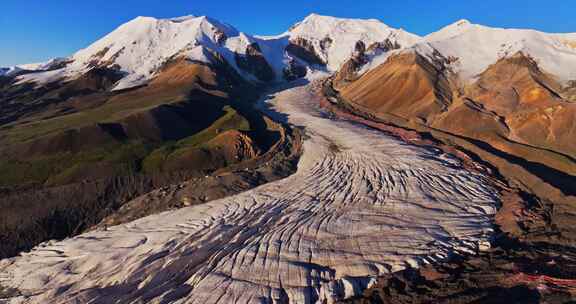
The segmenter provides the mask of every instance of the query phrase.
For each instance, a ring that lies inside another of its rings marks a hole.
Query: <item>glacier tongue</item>
[[[356,294],[373,283],[375,276],[448,258],[455,251],[474,252],[491,234],[498,201],[498,195],[484,176],[463,169],[457,161],[435,151],[402,143],[396,139],[351,123],[327,119],[318,111],[307,87],[298,87],[278,92],[270,102],[278,114],[286,114],[291,123],[304,126],[309,138],[304,141],[304,152],[296,173],[286,179],[264,185],[238,195],[208,203],[146,217],[128,224],[91,232],[59,242],[48,242],[21,256],[0,262],[0,271],[8,280],[0,282],[0,286],[17,288],[23,296],[12,299],[10,303],[231,303],[328,303]]]

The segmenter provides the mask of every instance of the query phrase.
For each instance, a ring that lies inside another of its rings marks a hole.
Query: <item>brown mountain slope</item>
[[[265,174],[254,172],[259,178],[250,179],[242,190],[289,173],[293,159],[298,154],[284,155],[294,152],[291,145],[292,138],[281,125],[275,124],[253,109],[252,102],[256,96],[254,87],[246,83],[223,61],[209,65],[178,59],[164,66],[159,73],[148,85],[122,91],[108,91],[121,76],[110,69],[93,69],[77,79],[36,88],[32,85],[21,85],[12,80],[5,80],[0,88],[0,210],[0,258],[14,255],[45,240],[64,238],[84,231],[115,212],[131,199],[159,188],[179,183],[192,178],[202,179],[216,172],[238,171],[249,174],[244,168],[262,166]],[[178,205],[170,202],[156,204],[149,212],[161,211]],[[202,198],[202,187],[192,191]]]
[[[238,128],[246,131],[250,129],[249,122],[230,106],[234,104],[230,95],[234,93],[229,78],[218,75],[213,67],[181,61],[175,61],[165,67],[148,86],[122,92],[111,92],[104,90],[110,86],[98,88],[93,83],[101,83],[105,79],[95,81],[91,71],[82,77],[63,84],[54,84],[55,89],[49,91],[29,101],[34,91],[7,98],[2,102],[18,105],[24,110],[27,105],[40,100],[52,99],[52,106],[37,107],[3,126],[0,132],[0,140],[2,144],[3,165],[15,169],[22,166],[22,176],[9,175],[10,180],[0,179],[0,185],[7,186],[29,182],[44,182],[49,178],[83,164],[96,162],[108,166],[125,166],[124,160],[118,163],[106,159],[104,151],[119,150],[119,146],[127,148],[132,156],[144,157],[147,151],[168,141],[176,141],[196,134],[222,119],[230,119],[237,114],[239,119],[231,119],[238,125],[228,125],[228,128]],[[63,96],[55,93],[79,87],[91,91],[86,95],[78,94]],[[85,102],[93,105],[80,107]],[[25,174],[35,170],[37,174]]]
[[[453,105],[428,125],[433,128],[447,131],[451,133],[484,141],[497,149],[533,162],[540,163],[571,175],[576,174],[576,168],[574,161],[576,146],[572,139],[575,135],[576,104],[565,101],[555,92],[560,90],[560,85],[540,70],[533,60],[519,53],[512,57],[500,60],[482,73],[477,81],[463,89],[463,93],[456,99]]]
[[[573,139],[576,135],[576,104],[563,99],[560,94],[562,88],[552,77],[541,71],[535,61],[521,53],[517,53],[514,57],[502,59],[488,68],[472,86],[467,90],[466,95],[482,104],[487,110],[495,112],[502,116],[510,129],[509,140],[553,150],[573,156],[576,156],[576,143]]]
[[[341,92],[343,97],[352,102],[375,113],[384,113],[404,118],[409,120],[428,121],[443,111],[452,101],[452,94],[448,80],[438,67],[418,54],[410,53],[391,57],[386,63],[367,73],[357,80],[352,82],[343,82],[335,87]]]
[[[323,91],[343,109],[361,117],[416,131],[465,152],[473,158],[494,168],[519,195],[515,198],[503,193],[502,206],[496,217],[496,231],[490,251],[469,257],[457,257],[446,263],[429,265],[419,269],[411,269],[379,278],[378,283],[356,299],[350,299],[347,303],[498,303],[505,301],[516,303],[566,303],[576,296],[574,276],[576,265],[576,150],[575,142],[576,104],[570,101],[570,88],[563,87],[537,65],[535,61],[521,53],[493,64],[473,82],[465,85],[440,67],[434,70],[421,68],[427,64],[398,64],[406,55],[394,56],[385,63],[368,73],[359,76],[328,80]],[[439,88],[449,88],[449,92],[440,95],[452,97],[445,107],[439,107]],[[437,76],[439,70],[447,76]],[[438,78],[443,85],[436,86]]]
[[[461,86],[459,80],[437,63],[432,63],[422,57],[409,54],[394,55],[383,64],[353,81],[332,82],[332,86],[342,103],[357,114],[430,134],[447,143],[462,147],[495,166],[506,178],[517,184],[526,191],[538,195],[556,214],[550,221],[557,223],[563,240],[575,240],[572,228],[565,224],[576,215],[576,154],[575,137],[576,105],[562,98],[559,92],[565,91],[553,78],[539,68],[535,61],[521,53],[499,61],[490,66],[475,82]]]

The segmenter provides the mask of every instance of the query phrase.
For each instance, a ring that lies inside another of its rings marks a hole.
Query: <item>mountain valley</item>
[[[423,37],[390,27],[376,19],[347,19],[312,14],[277,36],[254,36],[209,17],[186,16],[168,19],[137,17],[67,58],[0,69],[0,303],[496,303],[503,298],[512,303],[562,303],[576,299],[576,99],[576,34],[550,34],[532,30],[492,28],[461,20]]]

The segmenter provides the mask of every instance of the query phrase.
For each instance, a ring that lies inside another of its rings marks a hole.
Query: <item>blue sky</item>
[[[172,17],[191,14],[210,16],[233,25],[240,30],[253,34],[279,34],[312,12],[341,17],[376,18],[393,27],[400,27],[417,34],[426,34],[464,17],[475,23],[503,27],[531,28],[549,32],[576,32],[576,0],[490,0],[476,1],[420,0],[399,0],[391,1],[381,0],[363,1],[315,0],[268,1],[254,0],[238,1],[216,0],[102,0],[98,1],[58,0],[0,0],[0,66],[42,61],[59,56],[67,56],[96,40],[125,22],[137,16]]]

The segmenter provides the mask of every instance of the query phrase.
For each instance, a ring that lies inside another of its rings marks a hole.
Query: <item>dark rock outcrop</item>
[[[216,29],[215,34],[214,33],[215,37],[214,38],[216,42],[220,45],[223,45],[226,41],[228,38],[226,34],[222,31],[220,29]]]
[[[369,61],[366,54],[366,47],[363,41],[358,41],[355,46],[354,52],[351,58],[344,63],[340,69],[335,75],[334,80],[336,83],[353,81],[357,79],[357,75],[356,74],[360,69],[363,66]]]
[[[284,69],[283,72],[283,76],[285,80],[290,81],[305,77],[307,73],[307,71],[306,67],[297,63],[295,59],[291,59],[288,64]]]
[[[263,55],[259,46],[256,42],[251,44],[246,47],[246,54],[242,55],[237,53],[235,55],[235,60],[238,67],[247,72],[252,74],[259,80],[264,82],[268,82],[274,80],[275,74]]]
[[[386,41],[378,42],[374,43],[369,46],[367,50],[369,52],[373,52],[377,51],[386,52],[397,49],[401,48],[401,46],[398,42],[394,41],[394,42],[389,39],[384,40]]]
[[[327,51],[332,45],[333,41],[330,37],[326,37],[320,41],[320,45],[321,49],[323,52],[327,52]]]
[[[290,39],[288,46],[286,47],[286,51],[290,54],[299,58],[310,64],[325,65],[326,63],[316,52],[311,42],[303,38]],[[327,45],[327,39],[324,45],[328,46]]]

